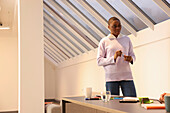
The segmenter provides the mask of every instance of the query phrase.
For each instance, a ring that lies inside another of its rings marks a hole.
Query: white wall
[[[168,82],[170,73],[169,69],[170,65],[170,31],[169,33],[170,25],[170,20],[168,20],[153,26],[155,27],[154,31],[148,28],[141,31],[137,33],[137,37],[133,37],[132,35],[129,36],[131,39],[134,46],[134,50],[136,54],[137,58],[136,63],[132,66],[132,70],[137,91],[138,96],[146,96],[158,98],[160,94],[164,92],[165,91],[170,92],[170,83]],[[65,96],[82,95],[82,88],[90,86],[91,87],[93,87],[93,91],[99,91],[105,90],[104,70],[102,67],[98,67],[97,65],[96,58],[97,50],[98,49],[94,50],[67,61],[66,61],[58,66],[55,77],[56,77],[56,91],[55,95],[56,99],[61,99],[61,97]]]
[[[17,37],[7,37],[9,36],[1,37],[0,35],[0,92],[0,112],[3,111],[16,111],[18,108],[18,74],[17,53]]]
[[[9,111],[17,111],[18,109],[18,52],[17,48],[18,44],[17,33],[17,3],[15,0],[16,4],[16,5],[14,9],[15,15],[13,18],[13,24],[11,29],[9,30],[0,30],[0,112]]]
[[[85,87],[92,87],[95,92],[99,91],[103,91],[105,90],[104,83],[105,79],[104,78],[104,73],[103,68],[97,66],[96,64],[96,60],[92,60],[82,63],[76,64],[72,66],[70,66],[57,70],[56,83],[56,99],[60,99],[61,96],[73,96],[82,95],[83,93],[82,89]]]
[[[44,80],[45,84],[44,82],[45,86],[45,99],[54,99],[55,97],[55,78],[56,72],[55,74],[56,70],[56,66],[50,61],[45,57],[44,58],[44,77],[45,75]]]
[[[19,47],[20,45],[19,52],[19,80],[20,78],[19,84],[20,88],[19,99],[19,113],[44,113],[44,53],[43,46],[44,48],[43,31],[43,0],[20,0],[19,7],[19,15],[20,13],[19,22]]]
[[[136,40],[134,36],[130,36],[134,45],[135,51],[137,57],[137,61],[132,68],[139,97],[140,96],[145,96],[156,97],[158,98],[161,93],[166,92],[170,92],[170,85],[169,81],[170,79],[169,74],[170,76],[170,69],[169,71],[170,65],[170,31],[169,33],[170,25],[170,20],[161,23],[155,26],[154,32],[150,29],[146,29],[140,32],[139,33],[137,38]]]
[[[152,43],[141,46],[135,48],[136,58],[137,56],[137,61],[132,68],[138,93],[139,96],[146,96],[155,97],[159,97],[160,94],[164,92],[170,92],[170,81],[169,83],[170,77],[169,78],[170,73],[170,69],[169,71],[170,65],[170,37],[158,41],[152,42]]]

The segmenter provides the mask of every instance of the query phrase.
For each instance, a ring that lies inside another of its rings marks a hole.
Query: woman
[[[103,66],[105,70],[106,88],[106,90],[111,92],[111,95],[119,95],[119,87],[121,88],[123,95],[123,96],[136,97],[136,92],[135,88],[131,71],[129,63],[133,64],[133,63],[135,60],[135,55],[133,51],[133,47],[129,37],[120,35],[121,27],[121,23],[119,19],[115,17],[111,17],[108,22],[108,29],[110,30],[110,34],[102,39],[99,44],[98,50],[97,61],[99,66]]]

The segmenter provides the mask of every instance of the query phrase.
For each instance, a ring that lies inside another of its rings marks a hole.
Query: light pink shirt
[[[133,51],[133,47],[129,37],[125,36],[118,36],[117,39],[114,35],[110,34],[106,37],[102,38],[99,44],[97,58],[97,62],[99,66],[103,66],[105,70],[105,78],[106,82],[113,81],[129,80],[133,80],[133,79],[129,63],[128,61],[124,61],[124,57],[122,56],[117,58],[115,63],[114,60],[114,55],[116,51],[121,50],[123,55],[132,56],[134,62],[136,58],[135,59],[135,55]]]

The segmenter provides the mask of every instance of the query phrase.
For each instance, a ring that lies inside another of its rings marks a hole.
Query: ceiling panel
[[[84,51],[75,44],[70,38],[65,35],[62,31],[52,24],[50,24],[47,20],[45,21],[44,22],[44,26],[48,28],[52,33],[59,37],[60,40],[65,44],[73,51],[77,54],[84,53]]]
[[[63,45],[61,41],[59,41],[58,39],[56,41],[55,36],[53,37],[53,35],[52,36],[50,32],[48,32],[48,30],[47,31],[46,30],[44,30],[44,35],[47,37],[48,37],[49,40],[52,41],[54,44],[57,45],[58,48],[60,48],[60,50],[64,51],[64,52],[67,56],[69,56],[69,58],[74,57],[74,55],[68,50],[68,47],[66,45],[63,44]],[[44,28],[45,29],[45,28]]]
[[[85,40],[95,48],[96,48],[99,42],[100,41],[95,40],[97,39],[91,35],[88,31],[88,30],[83,27],[71,17],[70,16],[69,14],[64,11],[66,10],[63,10],[60,6],[56,4],[54,5],[57,5],[56,8],[50,4],[47,0],[45,0],[44,3],[45,5],[43,6],[47,9],[49,9],[48,11],[53,14],[58,16],[66,23],[71,27],[80,35],[85,39],[83,40]]]
[[[156,3],[152,0],[132,0],[141,10],[142,8],[142,12],[143,10],[155,23],[159,23],[168,19],[169,19],[169,17]],[[158,1],[160,0],[156,0]]]
[[[71,37],[73,37],[76,41],[80,43],[80,45],[84,47],[85,48],[86,48],[85,52],[87,50],[88,51],[94,48],[93,47],[93,46],[89,44],[85,39],[84,41],[84,38],[75,31],[74,30],[73,28],[68,25],[68,24],[63,21],[65,20],[59,19],[61,18],[56,15],[55,16],[55,17],[51,14],[45,9],[44,10],[44,21],[46,18],[49,22],[57,24],[62,28],[60,29],[66,30],[64,31],[71,35]]]
[[[67,16],[67,18],[71,18],[77,22],[75,23],[77,23],[85,29],[88,33],[92,35],[93,38],[95,38],[94,40],[97,45],[98,43],[102,37],[104,37],[103,33],[102,35],[99,30],[98,32],[96,28],[95,31],[96,29],[96,33],[93,28],[94,28],[92,24],[90,24],[90,22],[88,22],[85,18],[84,19],[82,15],[80,18],[78,11],[76,15],[75,10],[73,12],[73,7],[71,10],[70,7],[64,4],[61,0],[57,0],[57,1],[55,0],[55,3],[57,3],[53,5],[57,8],[58,7],[60,7],[61,9],[58,8],[60,12],[61,11],[64,15],[65,16]],[[87,21],[88,23],[86,23]],[[99,34],[100,33],[100,36]]]
[[[141,30],[147,27],[133,12],[123,3],[122,2],[121,0],[107,0],[107,1],[111,6],[115,8],[115,10],[116,10],[125,18],[126,18],[127,21],[131,23],[130,24],[134,26],[137,31]]]
[[[44,52],[56,62],[56,63],[60,63],[60,61],[53,55],[51,54],[53,53],[51,53],[47,50],[44,48]]]
[[[60,35],[62,34],[58,34],[54,32],[48,27],[44,24],[44,30],[46,33],[47,34],[52,38],[63,48],[72,56],[78,55],[78,54],[69,44],[65,42],[66,41],[62,39],[64,38]]]
[[[96,18],[88,12],[86,8],[79,3],[81,1],[79,0],[70,0],[70,2],[69,3],[73,5],[81,14],[82,15],[88,19],[88,21],[92,23],[96,28],[100,30],[100,32],[102,32],[105,36],[109,33],[109,29],[108,31],[107,26],[103,26],[98,20],[97,18]]]
[[[106,21],[111,17],[112,17],[112,13],[111,15],[107,10],[105,10],[104,6],[103,8],[101,4],[100,4],[95,0],[86,0],[87,5],[88,3],[93,9],[94,7],[94,10],[98,12],[98,14],[102,16]],[[128,35],[131,33],[125,28],[124,27],[123,25],[122,27],[121,34]]]
[[[58,45],[56,45],[51,41],[44,35],[44,43],[49,46],[55,51],[63,57],[61,58],[64,58],[66,60],[70,58],[69,56],[64,53],[64,51],[63,51],[58,47],[56,46]]]
[[[50,52],[51,54],[51,55],[55,56],[56,59],[60,62],[64,61],[61,57],[49,48],[48,46],[44,45],[44,50]]]
[[[66,60],[67,60],[64,56],[60,54],[57,50],[50,46],[50,43],[49,45],[46,41],[44,44],[44,48],[45,47],[53,52],[59,59],[63,61]]]

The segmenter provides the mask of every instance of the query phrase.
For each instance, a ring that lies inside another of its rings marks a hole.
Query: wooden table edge
[[[103,111],[108,112],[121,113],[128,113],[123,111],[107,108],[102,106],[92,105],[94,104],[85,103],[77,101],[71,99],[65,98],[63,96],[62,100],[66,101],[77,104],[88,107],[92,108]]]

